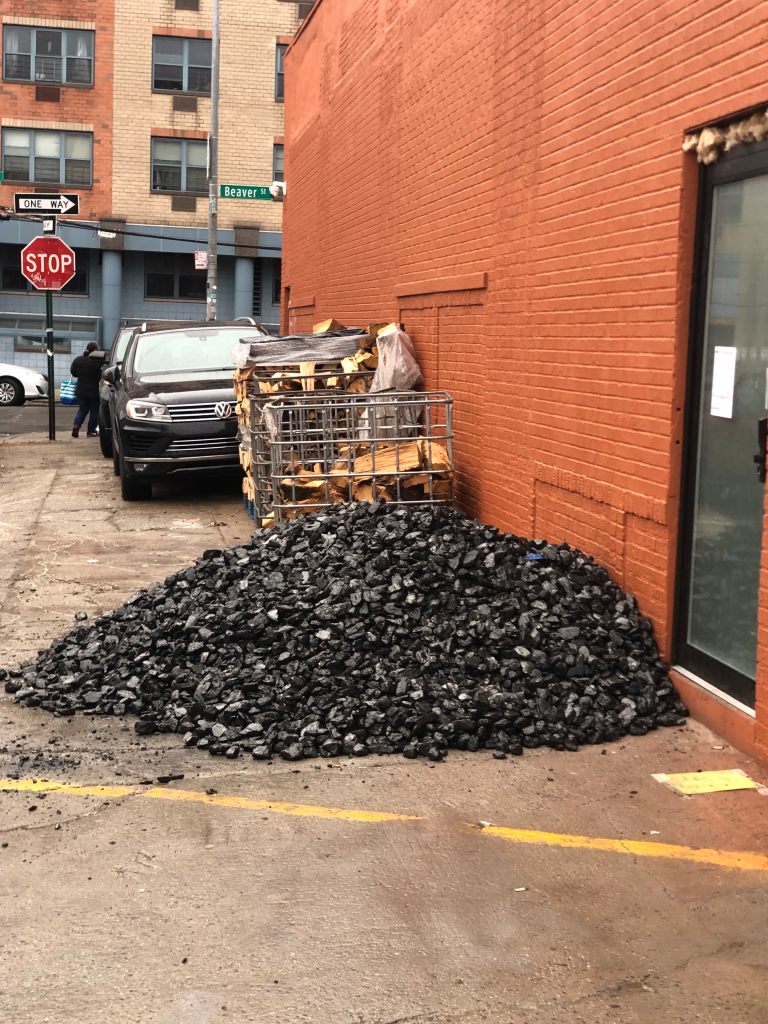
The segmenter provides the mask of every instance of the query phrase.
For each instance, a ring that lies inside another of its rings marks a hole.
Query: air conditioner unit
[[[281,202],[284,200],[286,193],[286,183],[283,181],[273,181],[269,189],[270,194],[275,201]]]

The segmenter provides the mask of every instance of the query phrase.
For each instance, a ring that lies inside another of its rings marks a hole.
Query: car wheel
[[[105,422],[105,418],[102,412],[99,418],[99,441],[101,452],[105,459],[113,456],[113,446],[111,432],[107,428]]]
[[[126,464],[124,459],[120,455],[119,462],[119,470],[121,489],[121,495],[124,501],[137,501],[150,500],[152,496],[152,488],[151,481],[145,478],[140,478],[131,473]]]
[[[104,458],[110,458],[113,453],[113,447],[111,437],[100,426],[99,433],[99,443],[101,452]]]
[[[26,401],[23,386],[15,379],[8,377],[2,377],[0,380],[0,406],[22,406]]]
[[[114,476],[118,477],[120,473],[119,453],[121,440],[119,435],[119,431],[115,428],[112,433],[111,439],[112,447],[112,452],[113,470]]]

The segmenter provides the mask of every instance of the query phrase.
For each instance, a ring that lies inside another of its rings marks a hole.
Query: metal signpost
[[[45,347],[47,359],[48,379],[49,439],[55,441],[55,383],[52,292],[61,290],[74,276],[76,271],[75,252],[55,234],[51,233],[36,237],[21,250],[21,273],[36,289],[45,291],[46,305]],[[50,226],[55,231],[55,220]]]
[[[219,0],[212,0],[212,29],[211,48],[212,56],[210,121],[208,141],[208,191],[209,199],[208,222],[208,245],[206,287],[206,321],[215,321],[217,317],[218,277],[217,246],[218,222],[218,130],[219,96],[220,34],[220,15]]]

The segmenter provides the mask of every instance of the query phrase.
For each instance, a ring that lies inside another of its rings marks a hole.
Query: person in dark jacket
[[[71,375],[77,378],[76,395],[79,401],[79,407],[75,416],[72,437],[79,438],[79,431],[87,416],[88,418],[87,437],[97,437],[99,405],[99,385],[103,363],[103,353],[98,351],[98,345],[94,342],[90,342],[82,355],[75,358],[71,366]]]

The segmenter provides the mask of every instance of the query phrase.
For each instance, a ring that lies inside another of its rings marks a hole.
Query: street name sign
[[[271,200],[270,186],[255,186],[222,184],[220,187],[220,198],[241,199]]]
[[[16,213],[68,214],[73,215],[79,213],[79,196],[75,194],[23,194],[15,193],[14,198],[14,209]]]
[[[59,291],[74,277],[76,270],[75,252],[59,236],[48,235],[35,238],[21,250],[21,273],[36,289],[42,290]]]

